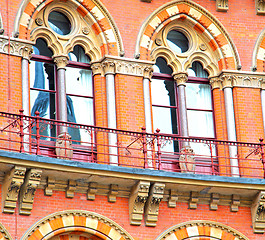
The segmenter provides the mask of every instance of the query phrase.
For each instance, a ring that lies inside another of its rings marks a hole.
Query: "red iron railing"
[[[202,138],[184,138],[177,135],[167,134],[163,134],[158,130],[153,134],[147,133],[143,127],[140,132],[114,129],[79,124],[42,118],[36,112],[36,116],[25,116],[22,109],[19,114],[13,114],[0,112],[0,149],[9,151],[40,155],[49,157],[62,158],[74,161],[91,162],[101,164],[107,164],[137,168],[144,168],[176,172],[239,177],[264,178],[265,159],[264,152],[264,143],[262,138],[258,143],[234,142]],[[67,129],[67,132],[59,133],[60,129]],[[238,154],[231,156],[231,149]]]

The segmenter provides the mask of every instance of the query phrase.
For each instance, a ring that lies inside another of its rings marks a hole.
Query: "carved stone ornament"
[[[65,68],[68,63],[69,57],[67,56],[54,56],[53,59],[57,67],[57,69],[65,69]]]
[[[89,34],[91,30],[87,27],[83,27],[82,30],[83,34],[88,35]]]
[[[40,18],[36,18],[35,21],[38,26],[42,26],[43,24],[43,20]]]
[[[68,185],[66,191],[66,198],[72,198],[74,197],[74,193],[76,189],[77,184],[76,181],[72,180],[68,180]]]
[[[251,208],[252,220],[253,229],[254,233],[264,233],[265,231],[265,191],[260,191],[257,195],[254,200]]]
[[[160,202],[162,201],[165,187],[165,184],[159,183],[154,183],[150,188],[149,196],[148,197],[145,207],[145,225],[148,226],[156,226],[157,220],[158,222],[159,206]]]
[[[15,56],[17,56],[29,59],[33,50],[33,47],[34,43],[30,41],[13,38],[10,38],[10,42],[7,36],[1,36],[0,34],[0,53],[9,54]],[[9,46],[10,43],[10,48]]]
[[[174,208],[176,207],[176,203],[178,199],[178,195],[176,190],[170,190],[170,192],[168,202],[168,207],[170,208]]]
[[[194,156],[195,154],[193,150],[190,146],[186,146],[182,148],[180,152],[179,163],[181,171],[181,172],[188,173],[195,173],[195,166],[196,166],[195,162],[195,158]]]
[[[53,190],[55,187],[55,179],[54,179],[50,177],[48,177],[47,180],[47,184],[45,188],[44,193],[46,196],[52,196],[53,192]]]
[[[181,85],[185,85],[188,80],[188,76],[187,73],[175,73],[177,74],[173,74],[173,77],[175,81],[177,84],[177,86]]]
[[[216,10],[219,11],[224,12],[228,11],[228,0],[216,0]]]
[[[72,159],[73,155],[72,143],[71,136],[67,133],[63,133],[59,135],[55,145],[56,147],[55,151],[58,158],[65,159]]]
[[[93,200],[91,201],[95,200],[95,195],[97,192],[97,183],[95,182],[90,182],[88,186],[87,196],[87,200]]]
[[[199,200],[198,195],[199,195],[198,192],[191,192],[190,194],[189,205],[189,209],[197,209],[197,204]]]
[[[108,197],[108,201],[114,203],[116,202],[116,197],[118,194],[118,185],[114,184],[111,184],[109,190]]]
[[[26,168],[22,167],[15,166],[5,177],[5,179],[3,185],[2,197],[3,201],[3,212],[6,213],[14,213],[16,207],[16,203],[18,199],[18,195],[20,190],[20,188],[24,181],[26,170]]]
[[[265,0],[255,0],[256,12],[257,15],[265,15]]]
[[[237,212],[239,210],[240,200],[240,196],[238,195],[232,195],[232,199],[230,207],[231,212]]]
[[[26,174],[25,180],[23,186],[22,184],[21,190],[19,196],[19,214],[26,215],[30,215],[32,210],[35,193],[38,186],[40,182],[41,178],[42,170],[38,169],[30,169]]]
[[[143,181],[139,181],[138,183],[133,186],[129,199],[129,208],[130,224],[133,225],[141,225],[141,222],[143,218],[144,208],[145,203],[147,200],[149,191],[150,183],[150,182]]]

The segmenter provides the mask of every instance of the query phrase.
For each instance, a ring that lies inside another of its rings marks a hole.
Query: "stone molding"
[[[103,76],[107,74],[122,74],[127,75],[144,77],[151,78],[153,72],[153,68],[151,67],[156,63],[154,62],[148,61],[144,61],[133,59],[117,57],[110,56],[106,55],[105,57],[100,60],[96,62],[92,62],[91,65],[93,75],[100,74]]]
[[[150,182],[143,181],[139,181],[138,183],[133,186],[129,199],[129,210],[130,224],[133,225],[141,225],[141,222],[143,218],[144,208],[146,201],[147,201],[149,192]]]
[[[14,38],[9,38],[6,36],[1,36],[0,34],[0,55],[1,53],[5,54],[9,54],[13,56],[16,56],[28,59],[30,59],[31,55],[33,51],[33,47],[34,43],[30,41],[23,40]],[[10,48],[9,46],[10,43]]]
[[[110,239],[118,239],[133,240],[129,233],[116,223],[110,219],[102,215],[92,212],[81,210],[64,210],[66,211],[57,212],[48,216],[43,218],[35,224],[22,236],[21,240],[27,240],[30,238],[35,238],[39,239],[41,233],[41,239],[48,239],[51,237],[61,233],[60,229],[64,229],[73,227],[77,233],[79,228],[83,232],[91,232],[91,229],[93,234],[97,233]],[[43,231],[35,231],[39,229]],[[115,236],[115,238],[112,237]]]
[[[216,9],[217,11],[226,12],[228,11],[228,0],[216,0]]]
[[[265,0],[255,0],[255,4],[256,12],[257,15],[265,15]]]
[[[224,238],[222,238],[223,233],[221,232],[226,232],[226,239],[248,240],[250,240],[248,238],[236,230],[232,228],[221,223],[211,221],[203,220],[195,220],[176,225],[170,228],[157,237],[155,240],[165,240],[176,239],[180,240],[187,239],[185,236],[181,235],[181,232],[185,229],[187,230],[188,238],[199,237],[199,232],[198,227],[200,227],[202,232],[204,233],[202,237],[207,237],[220,240]],[[203,228],[207,228],[207,230],[203,231],[202,227]],[[179,236],[178,238],[176,237]]]
[[[159,209],[159,205],[163,198],[165,186],[165,184],[159,183],[155,183],[151,185],[148,198],[146,202],[145,209],[145,225],[155,227],[158,220]]]
[[[252,72],[236,71],[231,71],[225,70],[227,71],[223,71],[217,76],[211,77],[210,79],[210,83],[212,87],[212,89],[216,89],[217,88],[222,89],[228,87],[232,88],[233,87],[255,88],[265,89],[265,74],[263,73]]]
[[[3,201],[3,212],[6,213],[14,213],[15,211],[16,205],[18,198],[19,192],[22,184],[23,184],[26,172],[26,168],[25,167],[21,167],[15,166],[5,177],[5,179],[3,185],[2,197]]]
[[[253,204],[251,208],[252,219],[253,229],[254,233],[264,233],[265,231],[265,191],[260,191],[256,196],[253,202]]]
[[[19,195],[19,214],[26,215],[30,215],[33,207],[33,203],[36,190],[40,182],[41,178],[42,170],[38,169],[30,169],[26,174],[24,183],[21,188]]]

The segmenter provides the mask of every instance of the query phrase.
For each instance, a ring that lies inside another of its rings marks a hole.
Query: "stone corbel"
[[[52,196],[53,194],[53,190],[55,187],[55,179],[48,177],[47,180],[47,184],[45,188],[44,193],[46,196]]]
[[[230,208],[231,212],[237,212],[239,208],[240,202],[240,196],[238,195],[232,195],[232,199]]]
[[[218,211],[218,205],[220,200],[219,198],[219,194],[213,193],[211,195],[210,210],[216,211],[217,209]]]
[[[95,200],[95,195],[97,192],[97,183],[95,182],[90,182],[88,186],[87,196],[87,200],[93,200],[91,201]]]
[[[157,220],[158,222],[159,206],[160,202],[162,201],[165,187],[165,184],[159,183],[154,183],[150,188],[149,194],[145,207],[145,225],[148,226],[156,226]]]
[[[57,69],[65,69],[66,65],[68,64],[69,58],[68,56],[54,56],[53,59],[57,67]]]
[[[143,181],[139,181],[138,183],[134,185],[131,191],[129,199],[129,208],[130,224],[133,225],[141,225],[141,222],[143,218],[144,208],[145,203],[147,200],[149,191],[150,183],[151,182]]]
[[[255,0],[256,12],[257,15],[265,15],[265,0]]]
[[[14,213],[16,207],[16,203],[18,199],[18,195],[20,190],[20,188],[24,181],[26,170],[26,168],[22,167],[15,166],[5,177],[5,179],[3,185],[3,189],[2,193],[3,205],[2,203],[4,213]]]
[[[188,74],[184,72],[183,73],[179,73],[173,74],[173,77],[175,81],[177,84],[177,86],[182,85],[186,86],[185,85],[188,80]]]
[[[41,178],[42,170],[38,169],[30,169],[26,174],[25,181],[21,188],[21,190],[19,196],[19,214],[26,215],[30,215],[32,210],[35,193],[37,188],[40,183]]]
[[[228,0],[216,0],[216,10],[222,12],[227,12],[228,10]]]
[[[190,194],[189,205],[189,209],[197,209],[197,204],[199,200],[198,195],[199,195],[198,192],[191,192]]]
[[[168,207],[170,208],[174,208],[176,207],[176,203],[178,199],[177,191],[175,190],[170,190],[170,192],[168,202]]]
[[[68,184],[66,191],[66,198],[72,198],[74,197],[74,193],[76,189],[77,183],[76,185],[76,181],[72,180],[70,180],[69,179]]]
[[[114,203],[116,202],[116,197],[118,194],[118,185],[114,184],[111,184],[109,190],[108,197],[108,201]]]
[[[265,231],[265,191],[260,191],[257,195],[254,200],[251,208],[252,220],[253,229],[254,233],[264,233]]]
[[[114,61],[108,60],[106,62],[105,60],[102,64],[102,67],[104,75],[109,74],[115,74],[116,70],[116,65]]]

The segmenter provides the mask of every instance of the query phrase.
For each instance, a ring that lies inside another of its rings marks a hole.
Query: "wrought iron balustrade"
[[[0,149],[3,150],[61,158],[77,161],[91,162],[101,164],[108,164],[128,167],[179,172],[211,175],[234,176],[233,169],[237,168],[239,173],[237,177],[264,178],[265,157],[264,156],[264,144],[262,139],[256,143],[221,141],[216,139],[196,138],[189,137],[185,138],[172,134],[166,134],[160,133],[158,129],[154,134],[146,133],[145,128],[140,131],[130,131],[85,125],[42,118],[38,114],[35,116],[25,116],[22,109],[19,114],[12,114],[4,112],[0,112]],[[231,148],[236,148],[237,155],[232,157],[229,153]],[[71,138],[71,132],[79,132],[80,138]],[[116,139],[116,144],[110,146],[109,139]],[[68,131],[59,134],[60,129],[68,129]],[[236,166],[230,162],[237,162]]]

